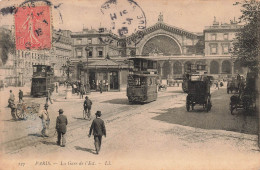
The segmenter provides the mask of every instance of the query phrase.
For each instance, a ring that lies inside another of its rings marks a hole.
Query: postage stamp
[[[45,49],[50,49],[51,47],[51,17],[50,6],[46,5],[42,5],[44,6],[28,6],[18,7],[16,12],[14,16],[15,16],[15,27],[16,45],[16,49],[19,50],[32,49],[36,50]]]
[[[125,0],[121,1],[113,0],[109,0],[102,5],[100,11],[101,9],[102,14],[109,20],[106,21],[110,21],[111,24],[110,24],[112,32],[121,36],[125,35],[129,35],[138,31],[143,30],[146,28],[146,19],[145,14],[141,7],[133,0]]]

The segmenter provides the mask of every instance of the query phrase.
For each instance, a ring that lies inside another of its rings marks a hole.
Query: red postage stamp
[[[18,7],[15,16],[15,23],[16,45],[16,49],[19,50],[32,49],[36,50],[49,49],[51,48],[51,22],[50,7],[48,6],[37,6],[33,7]]]

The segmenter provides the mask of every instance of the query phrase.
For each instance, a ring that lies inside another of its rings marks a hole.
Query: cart
[[[211,101],[210,86],[210,79],[208,76],[202,75],[190,75],[188,81],[187,93],[188,93],[186,100],[186,107],[187,111],[193,110],[195,105],[198,104],[203,106],[204,110],[208,111],[207,112],[211,110],[212,105]]]
[[[249,73],[247,74],[246,86],[244,87],[243,82],[241,85],[238,94],[235,94],[230,97],[230,111],[232,115],[234,114],[234,110],[244,109],[246,112],[246,113],[250,113],[248,112],[251,111],[255,112],[256,110],[256,88],[255,86],[256,76]]]
[[[35,120],[37,116],[38,111],[39,113],[40,104],[32,102],[28,103],[22,102],[23,103],[18,103],[16,109],[16,117],[21,120],[25,120],[30,119]]]
[[[232,78],[234,79],[228,81],[227,84],[227,94],[232,93],[234,91],[237,93],[239,90],[239,84],[240,82],[236,79]]]

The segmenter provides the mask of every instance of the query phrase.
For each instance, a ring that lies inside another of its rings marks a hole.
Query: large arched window
[[[180,55],[181,53],[181,49],[178,43],[172,38],[166,35],[158,35],[154,37],[153,37],[146,42],[142,50],[142,55],[147,55],[145,56],[152,55],[161,55],[165,56],[176,55]]]

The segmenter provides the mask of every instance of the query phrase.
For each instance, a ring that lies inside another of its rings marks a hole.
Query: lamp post
[[[90,46],[86,46],[85,48],[87,61],[87,77],[86,75],[87,79],[85,83],[86,83],[86,93],[89,94],[90,92],[89,77],[89,67],[88,66],[89,62],[88,61],[90,48],[88,47]]]
[[[69,81],[70,67],[70,61],[69,58],[66,62],[66,66],[64,67],[66,67],[67,79],[67,85],[66,94],[66,98],[64,99],[68,99],[71,98],[72,94],[72,91],[70,90],[68,85]]]
[[[68,81],[69,81],[70,67],[70,61],[69,58],[66,62],[67,65],[66,66],[67,80]]]

